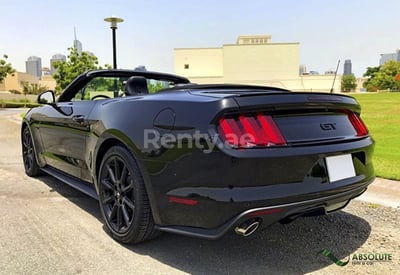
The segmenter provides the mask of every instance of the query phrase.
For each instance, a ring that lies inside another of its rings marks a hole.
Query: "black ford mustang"
[[[243,85],[193,85],[185,78],[167,74],[126,70],[97,70],[85,73],[76,78],[55,101],[53,91],[43,92],[38,98],[42,106],[30,110],[24,118],[21,131],[23,158],[26,174],[37,177],[43,171],[99,200],[102,215],[111,235],[119,241],[136,243],[155,237],[161,230],[212,239],[218,238],[230,229],[245,237],[275,222],[289,222],[302,215],[326,214],[344,207],[354,198],[363,193],[374,178],[372,162],[373,141],[360,117],[360,107],[353,97],[335,94],[293,92],[277,88]]]

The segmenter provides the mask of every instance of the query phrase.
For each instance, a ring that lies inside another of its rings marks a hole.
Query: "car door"
[[[86,140],[90,133],[90,123],[88,117],[93,108],[98,101],[87,100],[79,101],[62,102],[58,103],[54,106],[48,105],[42,108],[48,108],[42,114],[40,118],[33,118],[36,122],[36,126],[40,133],[42,140],[42,154],[47,164],[75,177],[82,178],[83,170],[87,170],[86,149]]]

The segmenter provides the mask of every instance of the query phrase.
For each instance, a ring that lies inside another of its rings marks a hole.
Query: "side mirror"
[[[52,90],[48,90],[38,95],[37,102],[40,104],[46,104],[53,105],[55,102],[55,96],[53,91]]]

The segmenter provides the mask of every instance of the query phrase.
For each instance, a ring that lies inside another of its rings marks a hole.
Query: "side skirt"
[[[93,185],[91,185],[83,181],[65,174],[52,167],[47,166],[40,169],[44,171],[44,172],[63,182],[72,187],[93,198],[97,200],[98,200],[98,195]]]

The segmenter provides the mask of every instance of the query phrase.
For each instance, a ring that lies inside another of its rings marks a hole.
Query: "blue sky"
[[[380,54],[393,52],[400,47],[400,0],[364,0],[308,1],[268,0],[228,1],[208,0],[164,1],[158,0],[136,1],[125,1],[119,0],[107,1],[99,0],[41,1],[3,0],[0,4],[0,54],[9,54],[9,61],[18,71],[25,71],[25,60],[32,55],[41,56],[43,66],[49,66],[50,57],[57,53],[67,53],[67,47],[72,45],[75,25],[78,38],[83,43],[83,49],[93,52],[99,59],[101,65],[112,64],[111,31],[104,18],[113,15],[124,18],[125,22],[120,24],[117,32],[118,66],[122,68],[133,68],[139,65],[145,65],[149,70],[173,72],[173,48],[190,47],[218,47],[224,44],[235,43],[237,36],[247,34],[272,34],[272,42],[300,42],[300,63],[306,65],[308,70],[324,71],[336,68],[337,60],[341,60],[340,73],[345,59],[351,59],[356,76],[361,76],[365,71],[365,67],[378,65]]]

